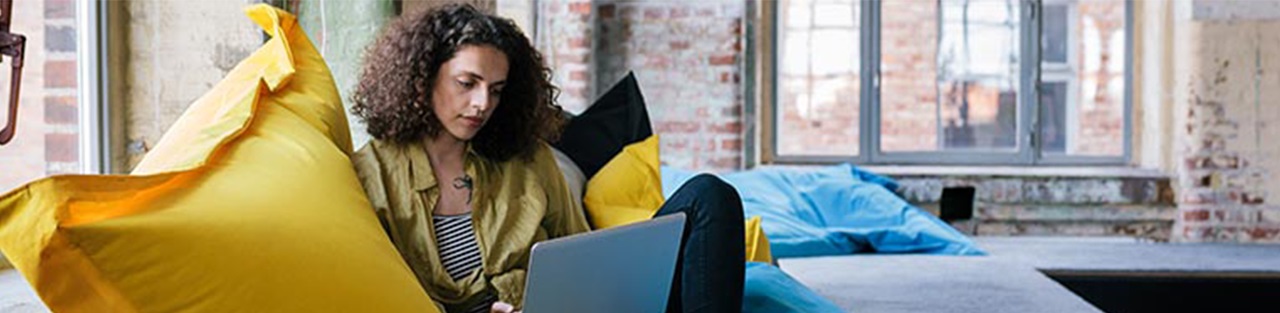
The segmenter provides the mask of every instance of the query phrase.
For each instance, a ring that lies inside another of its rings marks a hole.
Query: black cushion
[[[552,145],[565,153],[578,165],[588,180],[627,145],[640,141],[652,136],[652,128],[642,95],[633,73],[629,73],[592,104],[585,112],[570,119],[559,141]]]

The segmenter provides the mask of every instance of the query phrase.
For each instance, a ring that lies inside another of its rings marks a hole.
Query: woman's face
[[[470,141],[486,123],[498,106],[502,90],[506,83],[508,71],[508,63],[506,55],[492,46],[484,45],[467,45],[458,49],[452,58],[443,64],[439,69],[431,99],[435,116],[439,119],[446,133],[462,141]]]

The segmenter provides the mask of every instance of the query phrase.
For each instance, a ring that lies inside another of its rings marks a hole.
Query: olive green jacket
[[[549,147],[545,143],[539,144],[531,160],[519,156],[504,162],[489,161],[468,149],[464,169],[474,180],[472,215],[475,232],[483,262],[482,268],[457,281],[452,280],[443,268],[433,230],[432,213],[439,198],[439,188],[423,144],[396,144],[374,140],[356,152],[352,158],[359,177],[373,207],[389,237],[424,289],[437,303],[452,311],[477,305],[482,293],[493,292],[501,300],[522,308],[526,274],[530,249],[534,243],[548,239],[589,231],[580,202],[573,200]]]

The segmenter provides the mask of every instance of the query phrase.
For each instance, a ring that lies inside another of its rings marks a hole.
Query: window
[[[99,1],[49,0],[35,1],[13,1],[10,31],[26,36],[26,42],[17,115],[16,135],[9,143],[0,147],[0,194],[32,180],[52,174],[99,172],[97,128],[98,124],[97,70],[98,46],[96,41]],[[0,124],[8,119],[8,102],[14,61],[7,56],[0,64],[0,98],[5,109],[0,110]]]
[[[856,155],[859,150],[860,59],[855,57],[860,51],[859,2],[805,1],[790,1],[779,10],[778,90],[781,101],[788,105],[780,106],[778,136],[784,138],[810,138],[804,141],[797,140],[779,141],[779,151],[783,154],[841,155],[851,153]]]
[[[798,0],[766,3],[766,28],[771,29],[773,50],[764,57],[769,99],[762,99],[769,119],[765,124],[765,162],[852,162],[890,164],[979,164],[1022,165],[1051,164],[1124,164],[1129,157],[1128,90],[1130,2],[1121,0],[967,0],[902,1]]]

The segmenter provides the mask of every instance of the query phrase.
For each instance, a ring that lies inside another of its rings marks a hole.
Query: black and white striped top
[[[445,270],[449,276],[456,281],[465,278],[481,267],[482,261],[478,243],[475,237],[474,228],[470,214],[463,214],[449,216],[433,215],[433,221],[440,258]],[[490,306],[497,299],[491,294],[487,294],[485,301],[467,312],[489,312]]]

